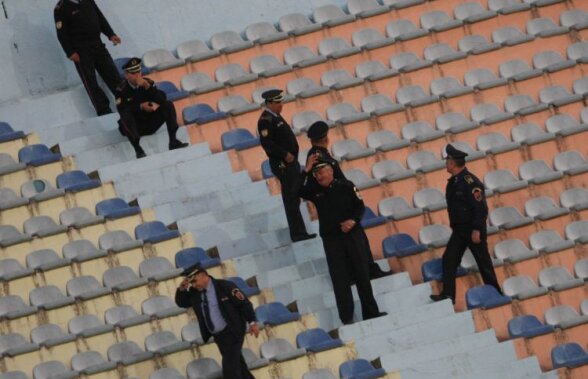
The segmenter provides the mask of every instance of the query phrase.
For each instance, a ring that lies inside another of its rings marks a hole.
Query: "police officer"
[[[307,157],[307,172],[311,168],[314,163],[318,160],[328,161],[333,168],[335,179],[346,179],[342,170],[337,160],[333,158],[328,149],[329,143],[328,133],[329,127],[324,121],[317,121],[311,125],[307,132],[307,137],[310,139],[312,147],[309,149]],[[367,255],[369,270],[370,274],[370,278],[379,278],[391,274],[391,272],[383,271],[377,263],[375,263],[372,255],[367,236],[364,231],[364,233],[366,248],[362,250],[365,251]],[[315,180],[313,176],[308,176],[308,180],[314,181]]]
[[[442,293],[430,296],[432,300],[439,301],[449,298],[455,303],[455,284],[456,272],[467,246],[471,250],[477,264],[484,283],[495,287],[500,294],[502,292],[497,280],[489,253],[487,244],[486,221],[488,212],[483,183],[465,167],[465,158],[468,154],[455,148],[450,143],[446,148],[446,169],[451,176],[448,180],[446,188],[446,198],[450,224],[452,231],[451,235],[442,258],[443,274],[443,288]]]
[[[130,59],[123,67],[126,79],[117,87],[115,95],[117,108],[121,117],[119,121],[119,132],[128,138],[135,151],[137,158],[145,157],[145,153],[139,143],[141,136],[154,134],[162,124],[166,123],[169,139],[169,150],[186,147],[189,143],[184,143],[178,140],[176,136],[178,128],[176,112],[174,104],[166,99],[166,94],[157,88],[154,82],[150,79],[142,76],[141,71],[141,59],[135,57]]]
[[[282,91],[277,89],[264,92],[262,96],[265,101],[265,107],[258,121],[258,132],[261,144],[269,159],[270,166],[273,173],[281,183],[281,193],[290,233],[291,241],[296,242],[316,237],[316,234],[308,234],[300,210],[300,199],[297,192],[300,185],[300,166],[297,159],[299,148],[297,140],[290,126],[281,115],[283,96]]]
[[[256,317],[252,304],[239,288],[231,281],[216,279],[208,275],[207,271],[196,264],[184,272],[185,278],[178,287],[175,296],[175,301],[178,306],[184,308],[193,308],[197,317],[202,337],[205,343],[213,336],[222,357],[222,363],[223,379],[249,379],[254,377],[250,372],[241,352],[248,324],[253,336],[258,337],[259,333],[259,328],[256,323]]]
[[[114,32],[106,19],[96,4],[94,0],[60,0],[54,8],[54,16],[58,39],[67,57],[73,62],[98,116],[111,113],[108,99],[97,83],[96,70],[98,72],[113,94],[121,79],[121,78],[111,56],[99,36],[104,33],[114,45],[121,44],[121,39]]]
[[[304,184],[300,189],[300,195],[315,204],[319,218],[319,231],[322,239],[333,287],[340,320],[344,324],[353,324],[354,304],[351,288],[351,279],[355,280],[361,304],[363,320],[386,315],[380,312],[373,293],[369,276],[369,264],[365,250],[366,246],[364,232],[360,223],[361,218],[365,209],[363,201],[353,183],[347,180],[334,178],[334,169],[329,161],[319,160],[313,165],[312,172],[315,180],[305,180]]]

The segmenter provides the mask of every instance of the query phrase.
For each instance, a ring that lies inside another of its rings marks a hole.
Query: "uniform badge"
[[[477,187],[472,190],[472,191],[474,198],[476,201],[480,202],[483,200],[483,196],[482,189]]]
[[[120,98],[116,98],[115,100],[115,104],[118,105],[120,105],[122,101],[122,99]]]
[[[359,200],[363,200],[359,192],[355,186],[353,188],[356,195]]]
[[[57,21],[56,24],[56,29],[59,30],[61,29],[63,25],[61,21]]]
[[[464,180],[469,184],[473,184],[474,183],[474,179],[469,175],[465,175],[467,176],[464,176]]]
[[[269,133],[268,129],[263,129],[262,131],[261,129],[261,134],[263,137],[267,137],[269,134]]]
[[[231,293],[233,297],[234,297],[241,301],[245,300],[245,296],[244,295],[238,288],[234,288]]]

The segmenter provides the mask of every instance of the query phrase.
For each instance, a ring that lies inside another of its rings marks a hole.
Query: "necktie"
[[[203,291],[202,292],[202,308],[204,319],[205,324],[210,332],[214,332],[214,324],[211,318],[208,300],[206,295],[207,291],[205,290]]]

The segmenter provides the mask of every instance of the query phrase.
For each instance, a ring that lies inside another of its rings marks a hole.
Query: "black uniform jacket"
[[[279,115],[273,114],[267,110],[264,110],[261,115],[258,121],[258,131],[261,144],[266,153],[269,158],[272,169],[276,168],[283,163],[287,153],[292,153],[296,159],[298,157],[299,147],[296,137],[288,123]]]
[[[486,221],[488,214],[488,209],[486,201],[483,183],[475,176],[469,172],[466,168],[456,175],[449,178],[446,187],[446,198],[449,217],[451,227],[461,227],[481,231],[486,229]]]
[[[256,321],[255,313],[252,305],[250,301],[234,283],[230,281],[209,277],[213,282],[218,300],[219,307],[222,315],[227,323],[227,327],[237,336],[244,336],[246,329],[247,323]],[[184,308],[192,307],[197,316],[202,337],[206,343],[212,335],[206,326],[203,319],[201,301],[202,303],[201,293],[193,288],[191,288],[187,291],[182,291],[178,289],[175,296],[175,301],[178,306]]]
[[[323,161],[327,161],[333,166],[334,174],[334,179],[346,179],[344,174],[337,160],[333,158],[328,149],[321,146],[312,146],[309,150],[307,156],[307,161],[310,156],[319,153],[319,159]],[[313,176],[309,175],[309,179],[314,180]]]
[[[101,32],[110,38],[115,34],[108,22],[96,4],[94,0],[83,0],[80,4],[76,4],[68,0],[60,0],[54,8],[54,16],[58,39],[65,53],[68,57],[77,51],[78,48],[94,45],[101,42],[100,37]]]
[[[345,234],[341,229],[340,223],[346,220],[353,219],[356,223],[354,229],[361,228],[360,222],[365,209],[364,203],[355,186],[352,182],[344,179],[334,179],[329,187],[322,187],[314,180],[307,179],[299,191],[301,197],[314,203],[317,209],[319,220],[319,230],[321,237],[338,236]]]
[[[166,95],[164,91],[159,90],[153,81],[148,78],[143,78],[150,83],[150,87],[147,90],[141,87],[135,88],[132,87],[127,80],[122,81],[115,91],[115,100],[118,111],[121,115],[125,113],[139,114],[141,111],[140,104],[144,102],[153,102],[160,105],[166,101]]]

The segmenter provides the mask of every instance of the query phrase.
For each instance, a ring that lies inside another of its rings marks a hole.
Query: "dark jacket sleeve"
[[[125,80],[117,89],[115,92],[115,101],[118,112],[123,116],[130,114],[135,113],[140,111],[140,103],[137,101],[135,96],[130,96],[126,87],[127,85]],[[129,100],[130,97],[133,100]]]
[[[189,308],[192,306],[191,299],[190,301],[191,296],[190,291],[185,291],[178,289],[176,291],[175,297],[175,301],[178,307],[185,308]]]
[[[115,35],[116,35],[101,11],[97,5],[94,0],[90,0],[94,8],[95,9],[100,21],[101,32],[107,36],[109,38],[110,38]]]
[[[360,225],[360,222],[365,211],[365,206],[363,200],[354,184],[350,181],[346,181],[346,187],[349,192],[350,197],[352,200],[352,218],[356,223],[356,225]]]
[[[258,122],[258,131],[260,139],[260,142],[268,157],[278,160],[284,160],[288,152],[288,151],[283,148],[274,142],[274,131],[270,120],[262,116]]]
[[[148,95],[147,95],[149,99],[152,99],[152,101],[158,104],[163,104],[167,99],[167,95],[162,90],[158,89],[154,81],[148,78],[144,78],[149,84],[150,82],[150,88],[146,90]]]
[[[480,231],[485,229],[486,225],[486,221],[488,214],[488,209],[485,194],[484,187],[482,183],[477,180],[472,183],[467,185],[466,197],[468,202],[469,206],[472,210],[473,219],[472,224],[473,229]]]
[[[302,178],[301,179],[301,185],[298,190],[298,193],[300,197],[306,200],[314,202],[315,194],[317,185],[316,180],[311,180],[313,179],[312,174],[303,172],[301,174]]]
[[[246,322],[252,322],[256,321],[256,316],[252,304],[245,294],[236,286],[233,282],[224,280],[220,281],[219,279],[219,285],[223,287],[223,290],[227,293],[232,304]]]
[[[57,37],[67,57],[69,57],[76,52],[72,45],[71,41],[68,34],[68,26],[64,16],[63,7],[60,2],[55,6],[54,11],[54,17],[57,35]]]

